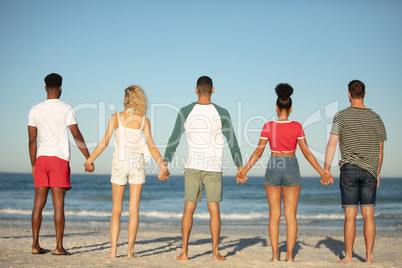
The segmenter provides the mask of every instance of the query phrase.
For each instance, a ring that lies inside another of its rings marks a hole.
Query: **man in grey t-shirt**
[[[376,230],[374,218],[374,210],[376,194],[376,190],[379,186],[380,181],[379,177],[383,158],[383,148],[386,137],[386,133],[384,125],[380,117],[373,111],[364,106],[365,86],[361,81],[353,80],[348,85],[351,106],[339,112],[335,115],[331,132],[327,147],[324,170],[329,173],[331,163],[333,159],[338,139],[341,155],[341,159],[339,163],[340,169],[340,185],[342,201],[342,205],[345,213],[344,236],[345,250],[345,258],[337,263],[351,263],[356,229],[355,224],[358,211],[358,205],[360,204],[364,222],[364,234],[366,245],[366,263],[373,263],[373,250]]]

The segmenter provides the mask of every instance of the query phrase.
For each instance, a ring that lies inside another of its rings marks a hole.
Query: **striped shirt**
[[[340,168],[346,163],[355,165],[367,171],[375,177],[377,177],[377,175],[379,164],[380,142],[387,140],[385,127],[379,115],[370,109],[351,107],[350,107],[338,112],[334,117],[331,134],[340,136],[339,139],[339,145],[341,153],[341,159],[339,163]]]

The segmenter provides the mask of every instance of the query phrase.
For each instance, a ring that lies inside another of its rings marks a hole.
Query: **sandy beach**
[[[290,265],[294,267],[339,267],[336,261],[344,255],[342,229],[329,231],[304,229],[300,229],[295,248],[295,263],[291,264],[283,262],[270,263],[271,250],[266,226],[248,227],[229,227],[222,225],[220,251],[228,260],[220,262],[211,262],[211,241],[207,225],[194,226],[190,240],[189,250],[190,260],[186,262],[179,262],[174,259],[179,253],[181,245],[180,225],[176,224],[165,226],[154,224],[140,224],[135,250],[137,258],[133,259],[126,259],[127,241],[126,223],[122,223],[122,228],[119,240],[118,256],[115,260],[103,257],[109,252],[109,227],[107,223],[98,224],[94,223],[67,222],[64,241],[65,248],[73,254],[69,256],[55,256],[50,254],[36,255],[31,254],[31,230],[29,221],[1,221],[0,226],[0,267],[7,267],[27,266],[34,267],[128,267],[134,265],[138,267],[264,267],[268,264],[272,267],[284,267]],[[374,256],[375,264],[369,265],[364,262],[365,247],[362,230],[357,230],[353,263],[353,267],[402,267],[402,257],[400,257],[401,245],[401,231],[378,231],[375,244]],[[41,231],[41,246],[47,249],[53,249],[55,245],[54,229],[51,222],[44,222]],[[285,237],[285,228],[281,225],[280,250],[282,254],[281,258],[283,261],[286,248]]]

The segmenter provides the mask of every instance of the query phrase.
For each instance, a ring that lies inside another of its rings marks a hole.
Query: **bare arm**
[[[379,165],[377,173],[377,188],[379,187],[380,183],[380,173],[383,161],[384,142],[382,141],[380,141],[380,146],[379,161]]]
[[[157,163],[161,170],[158,176],[159,180],[164,180],[168,179],[169,174],[170,174],[167,168],[167,162],[164,162],[162,157],[158,149],[154,143],[151,131],[150,123],[148,118],[145,118],[144,127],[144,133],[148,148],[151,154]]]
[[[324,174],[325,173],[324,171],[318,163],[316,159],[309,149],[307,142],[305,138],[301,138],[303,139],[298,139],[298,144],[304,156],[312,166],[320,175],[320,176]]]
[[[337,135],[331,134],[328,142],[327,147],[325,158],[324,169],[326,172],[330,172],[331,163],[332,163],[336,149],[337,143],[339,139],[339,135]]]
[[[329,172],[328,173],[323,170],[312,153],[311,152],[308,146],[307,142],[305,138],[301,138],[303,139],[298,139],[298,144],[304,156],[316,171],[320,174],[321,178],[322,178],[321,183],[326,184],[332,183],[333,185],[333,179]]]
[[[106,132],[103,138],[94,150],[92,154],[87,158],[87,160],[84,165],[87,167],[91,165],[95,160],[105,149],[107,147],[111,137],[113,134],[115,128],[116,120],[117,115],[114,115],[110,118]]]
[[[244,167],[244,168],[240,170],[237,174],[236,179],[237,177],[237,183],[241,182],[242,183],[246,182],[247,178],[246,175],[247,173],[261,157],[265,149],[266,145],[268,142],[268,140],[266,139],[260,139],[256,149],[255,150],[247,163]]]
[[[76,144],[85,157],[87,159],[90,155],[86,145],[82,134],[79,129],[77,124],[73,124],[68,126],[71,133],[73,137]]]
[[[36,162],[37,146],[37,128],[33,126],[28,126],[29,145],[29,152],[32,169],[32,175],[34,172]]]

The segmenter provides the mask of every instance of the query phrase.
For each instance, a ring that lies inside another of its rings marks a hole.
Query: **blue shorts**
[[[299,167],[297,159],[295,156],[286,157],[276,156],[271,156],[267,166],[265,175],[264,184],[270,186],[282,186],[289,187],[301,185],[301,180]]]
[[[340,170],[340,186],[342,202],[342,207],[357,207],[360,202],[360,206],[375,206],[376,193],[377,179],[371,174],[365,170],[355,165],[351,164],[344,164]]]

